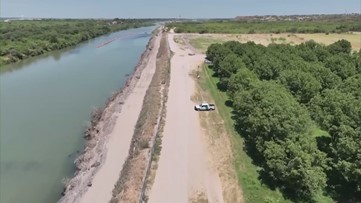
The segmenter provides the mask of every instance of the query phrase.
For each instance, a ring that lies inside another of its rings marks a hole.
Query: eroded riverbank
[[[93,124],[86,133],[87,143],[83,153],[76,159],[75,163],[78,170],[73,178],[65,183],[64,195],[58,202],[105,202],[110,200],[113,188],[121,169],[123,163],[128,155],[128,150],[133,133],[135,124],[140,112],[142,102],[147,89],[154,73],[155,67],[155,62],[160,40],[160,36],[155,31],[148,44],[146,50],[142,55],[140,62],[136,67],[135,72],[127,82],[126,86],[116,94],[110,98],[104,110],[93,115]],[[97,191],[95,193],[90,191]]]

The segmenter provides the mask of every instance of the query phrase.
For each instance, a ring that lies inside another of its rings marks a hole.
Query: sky
[[[0,17],[51,18],[147,18],[176,18],[180,17],[185,18],[232,18],[238,16],[261,15],[282,15],[305,14],[329,14],[352,13],[361,13],[361,0],[1,0],[0,7]]]

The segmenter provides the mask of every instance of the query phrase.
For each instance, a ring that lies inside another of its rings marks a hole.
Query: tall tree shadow
[[[227,90],[227,86],[221,83],[222,82],[217,82],[217,85],[216,83],[218,90],[219,90],[223,92],[226,92]]]

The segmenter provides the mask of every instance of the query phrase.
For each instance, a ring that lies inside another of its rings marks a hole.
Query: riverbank
[[[64,49],[64,48],[74,46],[86,41],[103,35],[122,30],[147,26],[153,24],[148,20],[136,19],[120,19],[98,20],[81,20],[77,19],[71,20],[67,19],[67,20],[62,19],[56,20],[52,19],[50,20],[31,20],[23,21],[13,20],[9,22],[0,22],[0,68],[4,65],[21,61],[25,59],[44,54],[52,51]]]
[[[135,123],[141,109],[141,105],[136,105],[136,103],[142,102],[144,97],[145,92],[149,84],[155,69],[150,63],[155,60],[153,59],[157,52],[159,44],[159,37],[158,32],[162,29],[158,28],[149,41],[145,51],[142,55],[139,64],[136,66],[134,74],[128,80],[124,88],[120,90],[109,99],[104,109],[99,109],[94,112],[91,121],[91,125],[85,133],[85,137],[87,140],[83,153],[76,159],[75,164],[77,171],[72,179],[64,181],[65,185],[62,198],[58,202],[64,202],[97,201],[97,199],[93,199],[92,195],[102,199],[109,194],[109,198],[104,201],[109,201],[111,197],[111,193],[121,169],[122,164],[120,156],[124,156],[124,161],[129,152],[126,150],[130,145],[130,140],[133,134]],[[102,180],[111,188],[108,192],[105,187],[101,187],[101,189],[94,194],[88,191],[102,186]],[[127,138],[129,133],[125,135],[126,131],[132,131],[128,143],[123,139]],[[118,154],[118,149],[127,151],[123,154]],[[116,176],[113,181],[111,174]],[[115,160],[119,164],[111,163]],[[121,119],[123,119],[122,123],[117,122]],[[99,171],[103,173],[99,176]],[[119,171],[116,167],[120,167]],[[105,173],[105,177],[101,176]],[[83,197],[86,193],[87,197]],[[132,120],[135,120],[133,125]]]

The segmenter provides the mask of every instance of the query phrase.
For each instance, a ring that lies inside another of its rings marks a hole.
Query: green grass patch
[[[311,135],[314,137],[330,137],[329,133],[328,132],[321,129],[316,125],[314,125],[311,130]]]
[[[189,43],[195,48],[202,51],[204,54],[208,47],[208,46],[214,43],[224,43],[224,40],[211,38],[212,37],[198,37],[194,38],[190,38],[189,40]]]

